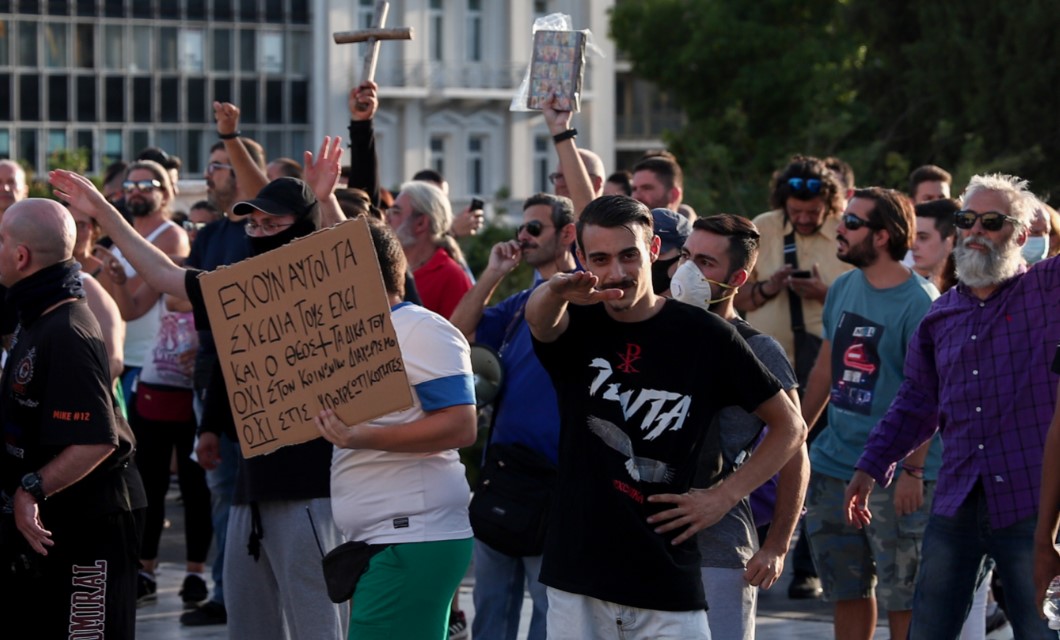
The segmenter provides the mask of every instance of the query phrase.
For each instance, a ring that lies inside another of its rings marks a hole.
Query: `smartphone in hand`
[[[796,278],[812,278],[812,272],[808,270],[796,270],[791,273],[789,277]]]
[[[484,202],[478,198],[473,198],[469,206],[470,210],[482,210],[484,206]]]

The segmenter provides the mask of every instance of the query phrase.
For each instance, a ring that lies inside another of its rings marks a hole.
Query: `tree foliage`
[[[635,73],[670,91],[689,116],[685,129],[669,133],[668,143],[685,167],[687,197],[697,209],[753,215],[765,210],[769,176],[793,154],[837,155],[853,165],[859,184],[876,184],[904,189],[908,171],[924,163],[939,164],[954,173],[958,190],[973,172],[1006,171],[1029,178],[1038,194],[1060,193],[1060,177],[1049,170],[1048,156],[1060,133],[1060,98],[1051,89],[1057,79],[1051,63],[1060,26],[1060,17],[1046,1],[1029,0],[1018,7],[984,0],[939,0],[929,3],[858,0],[808,0],[795,4],[774,0],[626,0],[618,3],[611,15],[611,35],[632,60]]]

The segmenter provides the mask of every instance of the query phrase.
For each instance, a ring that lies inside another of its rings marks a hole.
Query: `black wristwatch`
[[[21,480],[21,487],[34,498],[38,504],[45,502],[46,496],[42,487],[42,478],[38,472],[31,472],[23,476]]]

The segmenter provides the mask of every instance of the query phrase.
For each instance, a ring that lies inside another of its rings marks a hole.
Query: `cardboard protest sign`
[[[412,405],[411,393],[368,225],[365,220],[350,220],[264,254],[199,276],[243,454],[250,457],[320,437],[312,421],[322,408],[331,408],[347,425],[363,422]]]

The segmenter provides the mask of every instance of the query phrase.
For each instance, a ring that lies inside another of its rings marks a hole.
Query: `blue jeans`
[[[214,534],[216,554],[211,570],[211,576],[214,582],[214,593],[211,600],[224,605],[223,580],[223,567],[229,510],[231,505],[234,489],[238,458],[241,454],[239,446],[225,435],[221,433],[219,448],[221,462],[215,469],[206,471],[206,482],[210,491],[211,509],[211,517]],[[192,400],[197,422],[201,423],[203,406],[202,401],[202,392],[197,390]]]
[[[472,622],[472,637],[501,640],[515,640],[518,632],[525,584],[533,603],[533,611],[527,640],[544,640],[546,636],[547,596],[546,587],[538,581],[542,556],[522,557],[512,557],[497,551],[476,539],[474,543],[473,560],[475,583],[473,598],[475,613]]]
[[[990,526],[985,496],[978,484],[952,518],[933,514],[929,520],[922,544],[922,560],[916,583],[909,640],[942,640],[958,638],[972,602],[974,593],[988,554],[994,559],[1005,593],[1006,611],[1016,638],[1057,640],[1059,633],[1048,629],[1046,622],[1040,618],[1033,585],[1033,544],[1036,516],[1031,516],[1005,528],[995,529]]]

